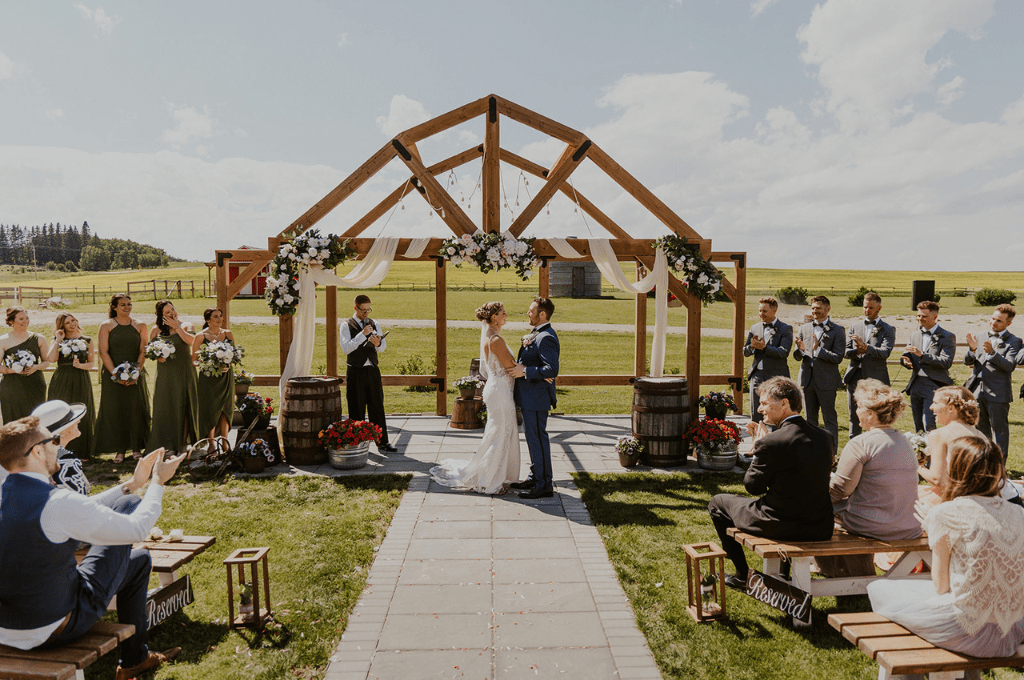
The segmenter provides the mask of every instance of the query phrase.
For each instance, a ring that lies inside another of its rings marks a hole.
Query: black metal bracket
[[[488,117],[489,123],[497,123],[497,103],[495,97],[489,97],[489,106]]]
[[[442,392],[446,391],[445,383],[446,383],[445,378],[437,377],[431,377],[430,382],[438,385],[438,391]]]
[[[412,161],[412,155],[404,146],[399,140],[393,138],[392,142],[393,146],[402,157],[406,161]]]
[[[445,259],[439,255],[429,255],[430,259],[435,259],[437,262],[437,266],[439,269],[444,267]]]
[[[572,159],[575,162],[579,162],[583,157],[586,153],[592,144],[591,140],[587,139],[583,143],[577,151],[573,154]]]
[[[548,267],[548,261],[556,259],[555,256],[537,256],[541,261],[541,267],[546,268]]]
[[[217,252],[217,266],[222,267],[225,260],[229,260],[233,257],[232,253],[228,252]]]
[[[414,188],[422,194],[426,196],[426,191],[424,187],[420,183],[418,178],[414,176],[410,177],[410,182]]]
[[[746,253],[734,253],[731,255],[731,259],[738,262],[741,269],[745,268],[745,261]]]
[[[729,377],[727,382],[732,385],[737,389],[742,389],[743,381],[743,376],[732,376],[734,377]]]

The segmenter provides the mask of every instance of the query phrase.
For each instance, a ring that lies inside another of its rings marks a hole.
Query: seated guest
[[[930,458],[929,466],[919,466],[919,475],[931,486],[923,486],[919,492],[921,499],[932,506],[941,502],[942,488],[946,482],[949,448],[953,441],[966,436],[987,438],[976,426],[980,411],[979,404],[969,390],[961,386],[946,386],[936,390],[930,409],[934,415],[937,428],[929,432],[926,452]]]
[[[146,605],[151,563],[148,549],[132,550],[132,543],[146,539],[160,513],[164,486],[187,454],[165,461],[162,448],[142,458],[132,479],[93,497],[51,487],[50,476],[58,471],[57,454],[59,436],[42,427],[38,418],[30,416],[0,426],[0,464],[8,473],[0,500],[0,643],[24,650],[63,645],[84,635],[103,615],[115,594],[119,622],[134,624],[136,633],[121,643],[121,657],[115,678],[124,680],[155,669],[181,652],[179,647],[163,653],[150,652],[146,645],[147,618]],[[93,545],[80,565],[76,565],[75,550],[80,540]],[[141,500],[132,493],[144,485],[152,474],[152,482]]]
[[[709,504],[709,511],[723,549],[736,567],[736,573],[725,578],[725,585],[744,590],[748,574],[748,567],[742,546],[726,533],[728,529],[735,527],[746,533],[779,540],[816,541],[828,540],[832,534],[834,520],[829,490],[829,479],[832,463],[832,437],[827,431],[807,423],[800,415],[802,400],[799,386],[789,378],[776,377],[763,382],[759,389],[759,410],[765,421],[747,425],[754,441],[753,460],[744,478],[744,486],[750,494],[764,494],[754,499],[731,494],[715,495]],[[776,427],[770,434],[764,424]]]
[[[53,475],[53,479],[58,488],[66,488],[88,496],[91,491],[91,484],[85,475],[81,460],[72,453],[67,447],[69,443],[82,435],[78,425],[87,412],[87,406],[81,403],[69,404],[61,400],[50,400],[37,407],[31,414],[40,419],[40,425],[55,435],[60,434],[58,453],[58,471]]]
[[[914,515],[918,484],[916,455],[908,439],[892,426],[907,406],[900,393],[876,379],[866,379],[859,382],[854,392],[856,412],[864,432],[849,441],[841,453],[836,470],[831,476],[830,491],[837,523],[854,533],[873,538],[887,540],[912,539],[921,536],[921,525]]]
[[[1024,510],[998,497],[998,491],[1006,476],[999,447],[984,438],[965,437],[952,442],[949,448],[948,484],[943,487],[941,503],[931,509],[920,506],[933,555],[931,580],[874,580],[867,588],[873,610],[899,624],[932,644],[952,651],[980,657],[1012,656],[1024,638],[1024,554],[1020,547],[1024,541]]]

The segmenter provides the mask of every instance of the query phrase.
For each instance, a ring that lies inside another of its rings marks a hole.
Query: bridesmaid
[[[0,337],[0,351],[4,359],[20,350],[27,350],[35,356],[36,363],[19,373],[0,361],[0,411],[4,424],[30,415],[35,408],[46,400],[46,383],[42,372],[49,363],[43,359],[47,353],[48,346],[42,334],[28,331],[29,317],[27,311],[19,305],[6,309],[6,324],[12,328],[10,332]]]
[[[158,339],[174,344],[175,353],[167,359],[158,361],[153,403],[153,425],[148,442],[149,450],[163,447],[169,451],[184,452],[187,445],[196,441],[198,404],[196,373],[192,361],[191,352],[195,337],[185,330],[172,303],[168,300],[161,300],[156,303],[156,324],[150,333],[149,342]]]
[[[210,377],[199,371],[197,377],[198,399],[198,434],[212,438],[218,436],[228,437],[234,409],[234,379],[232,366],[228,366],[223,373]],[[234,337],[231,331],[223,327],[224,313],[217,307],[204,310],[204,324],[203,331],[195,336],[193,344],[193,362],[197,362],[199,351],[205,343],[227,341],[234,345]]]
[[[83,335],[78,320],[69,312],[61,312],[56,316],[53,340],[46,358],[50,363],[57,362],[57,367],[50,381],[48,392],[48,400],[60,400],[67,403],[80,403],[86,406],[85,414],[78,422],[79,435],[67,444],[66,448],[78,458],[88,458],[91,453],[95,412],[92,388],[89,373],[95,366],[95,356],[91,338]],[[77,353],[63,354],[60,346],[63,341],[76,339],[84,341],[87,348],[84,355]]]
[[[122,292],[112,296],[108,313],[110,318],[99,327],[98,347],[102,369],[100,373],[101,398],[95,431],[94,453],[115,452],[114,463],[123,462],[125,451],[131,451],[135,458],[140,458],[150,431],[149,392],[143,367],[145,362],[146,324],[133,320],[131,314],[133,306],[130,296]],[[126,361],[136,363],[141,371],[137,381],[113,381],[113,368]]]

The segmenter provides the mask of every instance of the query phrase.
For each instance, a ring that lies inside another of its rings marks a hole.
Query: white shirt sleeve
[[[107,494],[122,493],[120,485],[97,496],[87,497],[69,490],[61,489],[54,492],[45,506],[40,517],[40,525],[47,539],[58,544],[73,539],[96,545],[114,545],[131,544],[146,539],[161,513],[164,486],[151,482],[141,502],[130,515],[118,513],[97,500],[108,501]]]
[[[359,332],[353,339],[347,319],[340,324],[339,332],[340,346],[347,356],[360,347],[366,341],[366,336]]]

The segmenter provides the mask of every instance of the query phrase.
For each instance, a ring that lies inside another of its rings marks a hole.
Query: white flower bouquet
[[[478,231],[473,234],[450,238],[442,242],[439,255],[457,267],[467,262],[475,264],[483,273],[510,268],[515,268],[517,275],[523,280],[527,280],[541,262],[532,249],[533,238],[519,239],[509,232],[500,234]]]
[[[927,453],[927,439],[923,433],[913,432],[907,431],[904,435],[913,448],[918,460],[919,464],[923,466],[927,466],[931,456]]]
[[[87,361],[88,357],[88,344],[83,338],[74,338],[61,340],[58,346],[59,354],[64,357],[71,357],[76,358],[81,362]]]
[[[239,365],[244,356],[244,348],[240,345],[236,345],[227,340],[223,341],[207,343],[201,347],[198,353],[198,364],[199,370],[204,376],[211,377],[221,375],[227,371],[229,367]]]
[[[673,235],[659,237],[651,246],[665,252],[669,267],[674,271],[681,274],[679,278],[689,293],[699,298],[705,307],[714,301],[716,294],[722,289],[722,273],[700,255],[698,244],[688,244],[685,238]]]
[[[4,365],[15,373],[20,374],[37,363],[35,355],[31,352],[27,350],[19,350],[7,355],[3,360]]]
[[[141,374],[139,367],[133,362],[125,362],[115,366],[111,378],[114,382],[133,383],[138,380]]]
[[[176,351],[175,346],[170,342],[164,340],[156,339],[147,344],[145,350],[145,357],[149,359],[161,362],[173,357]]]
[[[349,244],[351,239],[342,241],[336,235],[330,234],[326,237],[322,237],[317,229],[311,229],[307,232],[293,237],[291,241],[283,244],[270,266],[270,271],[266,281],[265,300],[274,315],[290,315],[295,313],[300,297],[298,289],[298,276],[300,272],[307,271],[310,266],[317,266],[327,269],[333,269],[345,261],[356,257],[357,253]]]

